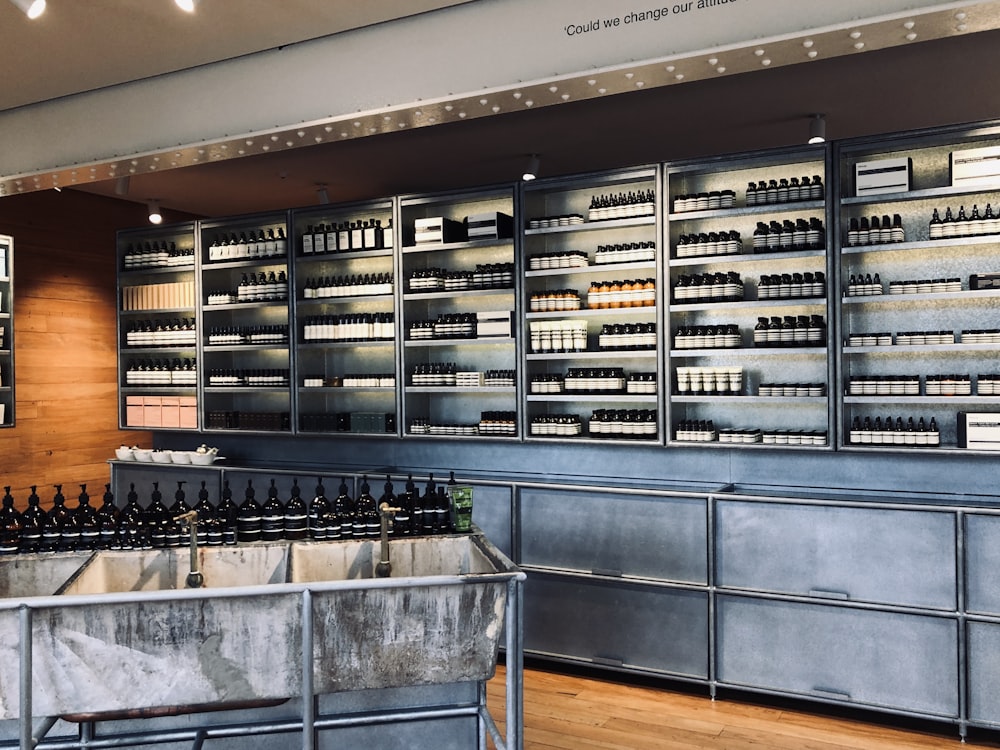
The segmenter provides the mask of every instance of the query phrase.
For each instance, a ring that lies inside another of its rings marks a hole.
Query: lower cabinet
[[[741,596],[719,595],[717,599],[717,681],[722,684],[774,691],[865,706],[951,718],[959,717],[958,626],[957,619]]]
[[[1000,624],[987,622],[968,622],[967,629],[968,668],[968,717],[971,722],[985,725],[1000,726]]]
[[[665,673],[673,676],[706,680],[708,676],[708,592],[636,583],[615,579],[608,580],[545,573],[529,570],[525,586],[524,627],[526,653],[567,659],[632,670]]]

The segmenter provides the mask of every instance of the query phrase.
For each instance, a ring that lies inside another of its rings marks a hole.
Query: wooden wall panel
[[[108,459],[120,443],[152,445],[150,432],[118,431],[115,236],[119,228],[142,226],[146,221],[145,205],[66,190],[60,193],[52,191],[0,198],[0,233],[14,237],[14,278],[16,427],[0,430],[0,485],[10,485],[19,507],[25,506],[30,484],[37,484],[44,505],[50,504],[54,484],[61,482],[72,507],[81,483],[87,483],[90,494],[98,500],[109,477]]]

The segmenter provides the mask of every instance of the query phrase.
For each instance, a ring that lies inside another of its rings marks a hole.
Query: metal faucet
[[[187,525],[190,533],[190,570],[186,578],[186,587],[191,588],[201,588],[204,583],[204,577],[198,568],[198,557],[197,534],[196,528],[198,523],[198,514],[196,510],[192,510],[174,518],[174,522],[179,522]]]
[[[389,551],[389,541],[388,537],[389,527],[394,515],[402,510],[402,508],[389,506],[388,502],[383,502],[379,505],[381,549],[380,560],[376,567],[375,573],[376,577],[381,578],[389,577],[391,573],[391,565]]]

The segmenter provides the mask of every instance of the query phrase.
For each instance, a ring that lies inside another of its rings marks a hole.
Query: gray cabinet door
[[[708,593],[628,583],[538,573],[531,571],[525,586],[524,627],[526,652],[587,661],[609,666],[662,672],[703,679],[708,677]]]
[[[967,515],[965,521],[966,574],[967,582],[966,611],[975,613],[1000,614],[1000,578],[995,574],[1000,567],[1000,517],[984,515]]]
[[[473,522],[484,532],[488,539],[508,557],[512,556],[511,534],[512,530],[512,488],[504,486],[477,485],[471,482],[473,489]]]
[[[958,713],[958,622],[949,618],[881,612],[834,605],[821,605],[733,596],[718,597],[717,680],[730,685],[780,691],[859,704],[955,718]]]
[[[707,583],[707,500],[703,498],[665,497],[598,492],[525,488],[520,494],[521,536],[521,563],[543,567],[700,584]]]
[[[716,583],[723,587],[947,610],[957,607],[956,523],[952,513],[821,506],[739,501],[718,501],[716,508]]]
[[[1000,625],[993,623],[969,622],[967,632],[968,664],[968,712],[970,721],[995,725],[1000,725]]]

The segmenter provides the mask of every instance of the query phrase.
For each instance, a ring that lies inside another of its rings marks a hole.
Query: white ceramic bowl
[[[210,453],[190,453],[190,462],[196,465],[207,466],[213,464],[217,457],[216,454]]]
[[[133,449],[133,454],[136,460],[142,462],[148,462],[152,461],[152,457],[153,453],[151,449]]]
[[[192,461],[192,456],[191,452],[185,451],[171,451],[170,453],[171,461],[175,464],[190,464]]]
[[[115,454],[118,459],[124,461],[131,461],[135,460],[135,457],[133,449],[128,447],[123,446],[115,449]]]
[[[162,451],[152,451],[151,456],[154,463],[172,463],[172,452],[168,450],[164,450]]]

